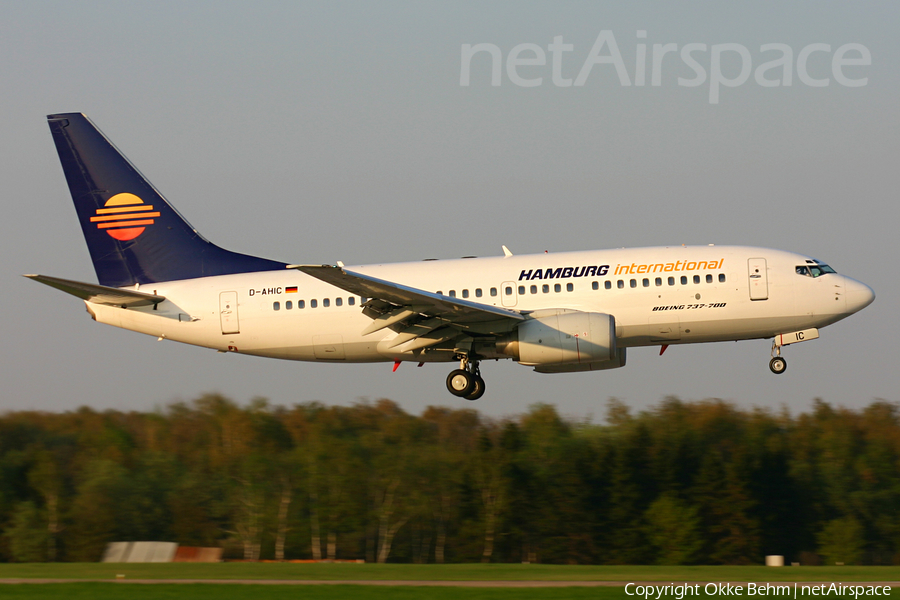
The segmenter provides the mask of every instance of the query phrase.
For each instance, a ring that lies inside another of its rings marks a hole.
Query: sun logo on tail
[[[91,217],[90,221],[97,224],[98,229],[105,230],[107,234],[119,241],[133,240],[144,232],[145,226],[154,224],[154,217],[160,217],[160,212],[153,212],[154,208],[152,205],[145,205],[142,199],[135,195],[128,193],[119,193],[108,199],[103,207],[96,210],[96,216]]]

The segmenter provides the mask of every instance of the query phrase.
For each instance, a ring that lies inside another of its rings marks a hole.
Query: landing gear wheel
[[[775,374],[780,374],[784,373],[787,367],[787,364],[785,359],[779,356],[775,356],[777,357],[772,358],[769,364],[770,370]]]
[[[473,391],[469,394],[463,397],[466,399],[472,401],[477,400],[483,396],[485,392],[486,386],[484,379],[477,375],[474,379],[475,385]]]
[[[476,377],[464,369],[458,369],[453,371],[448,375],[446,383],[450,393],[456,396],[465,398],[472,394],[476,388]],[[483,384],[482,386],[482,394],[483,392]]]

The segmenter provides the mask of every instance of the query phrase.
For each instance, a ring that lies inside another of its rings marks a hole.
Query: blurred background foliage
[[[249,559],[364,559],[370,562],[516,562],[636,564],[759,564],[768,553],[806,564],[900,564],[900,405],[877,400],[862,410],[839,409],[817,399],[810,412],[796,416],[759,409],[744,410],[722,400],[687,402],[671,397],[637,415],[619,401],[609,400],[605,424],[567,420],[550,404],[535,404],[524,414],[498,420],[469,409],[430,407],[417,417],[387,399],[340,407],[313,403],[282,407],[258,398],[243,407],[217,394],[149,413],[80,409],[67,413],[13,412],[0,415],[0,561],[97,561],[108,541],[173,541],[183,545],[225,547],[227,557]]]

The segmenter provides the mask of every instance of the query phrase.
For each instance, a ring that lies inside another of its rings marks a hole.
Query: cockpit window
[[[810,270],[813,277],[816,277],[827,274],[833,274],[837,272],[834,269],[827,265],[823,264],[819,264],[814,266],[810,266]]]
[[[835,274],[836,272],[833,268],[823,263],[815,263],[817,264],[801,265],[796,267],[796,274],[816,278],[828,274]]]

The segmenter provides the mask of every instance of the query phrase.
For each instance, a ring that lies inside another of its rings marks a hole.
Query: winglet
[[[502,245],[502,249],[505,257],[509,257],[513,256],[513,253],[508,249],[506,245]]]

